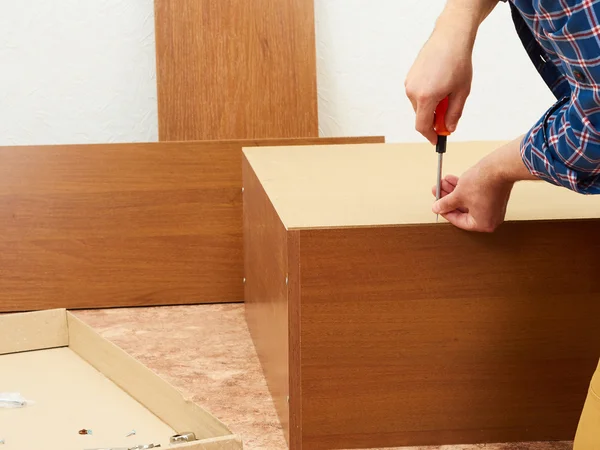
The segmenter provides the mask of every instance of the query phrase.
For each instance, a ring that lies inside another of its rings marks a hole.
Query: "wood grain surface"
[[[57,307],[78,308],[207,302],[222,299],[240,299],[241,264],[236,267],[231,261],[242,257],[239,238],[241,198],[239,172],[233,169],[240,160],[239,147],[231,152],[219,145],[169,144],[116,144],[34,147],[0,147],[0,261],[0,311],[43,309]]]
[[[10,147],[0,147],[0,311],[19,311],[54,308],[84,308],[243,301],[242,186],[241,162],[243,147],[299,144],[379,141],[383,138],[352,138],[212,141],[196,142]]]
[[[318,137],[314,11],[313,0],[298,0],[290,1],[268,0],[249,1],[241,0],[155,0],[155,9],[159,127],[160,141],[223,139]]]
[[[301,374],[302,406],[302,449],[358,448],[572,439],[600,351],[598,328],[600,313],[600,286],[596,281],[595,257],[600,251],[599,220],[511,222],[492,235],[464,233],[447,224],[437,225],[300,230],[301,307],[301,365],[289,369]]]
[[[287,233],[255,175],[245,159],[243,163],[244,191],[243,214],[244,231],[245,295],[246,319],[257,353],[262,365],[270,392],[287,439],[289,438],[289,409],[287,398],[289,394],[288,335],[288,303],[287,286],[288,266]]]

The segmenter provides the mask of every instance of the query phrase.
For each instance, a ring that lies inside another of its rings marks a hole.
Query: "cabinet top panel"
[[[422,224],[436,224],[436,217],[431,208],[435,198],[433,191],[436,182],[437,156],[433,146],[426,144],[352,144],[338,145],[245,148],[244,153],[287,229],[304,228]],[[509,202],[506,219],[510,221],[521,220],[547,220],[600,218],[600,196],[586,196],[543,181],[525,181],[516,184]],[[453,174],[459,176],[483,157],[504,143],[503,142],[449,142],[443,165],[443,175]],[[440,216],[440,223],[446,222]]]

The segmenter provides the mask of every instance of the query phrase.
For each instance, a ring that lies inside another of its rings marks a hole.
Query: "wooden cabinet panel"
[[[508,211],[508,221],[494,234],[466,233],[443,221],[437,224],[431,210],[436,155],[430,145],[370,144],[343,147],[325,146],[244,149],[245,200],[244,229],[249,231],[245,246],[247,321],[277,405],[289,400],[289,409],[278,409],[292,450],[312,450],[556,440],[572,440],[600,351],[597,323],[600,317],[600,288],[595,281],[595,259],[600,250],[600,197],[580,195],[543,182],[520,183],[515,189]],[[499,144],[495,143],[453,144],[446,158],[446,169],[458,175]]]
[[[318,137],[315,33],[313,0],[218,0],[155,0],[159,131],[160,141],[226,139]]]

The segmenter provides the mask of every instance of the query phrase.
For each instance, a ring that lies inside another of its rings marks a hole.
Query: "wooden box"
[[[75,450],[102,448],[130,448],[139,445],[158,445],[163,448],[194,450],[242,450],[241,438],[232,434],[226,425],[196,404],[182,397],[178,391],[139,362],[98,334],[72,314],[64,310],[49,310],[29,313],[0,315],[0,393],[18,393],[32,404],[17,408],[0,407],[0,441],[6,450],[30,450],[34,449]],[[195,440],[178,444],[171,443],[171,437],[189,432],[195,433]],[[90,430],[92,434],[80,434],[79,430]],[[135,435],[127,436],[134,429]]]
[[[437,156],[430,145],[365,144],[359,145],[244,149],[244,197],[243,201],[246,307],[248,324],[292,450],[378,447],[572,439],[599,353],[600,286],[595,262],[600,251],[600,197],[583,196],[544,182],[524,182],[516,185],[508,209],[507,222],[494,234],[468,233],[437,219],[431,211]],[[451,144],[445,159],[445,172],[459,175],[500,142]]]

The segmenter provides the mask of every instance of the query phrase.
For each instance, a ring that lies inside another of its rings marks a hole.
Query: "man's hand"
[[[405,83],[405,90],[416,114],[415,128],[435,146],[438,138],[433,128],[434,112],[438,103],[446,97],[449,97],[449,106],[446,115],[446,126],[450,131],[454,131],[462,114],[467,98],[470,94],[472,78],[472,53],[478,27],[491,11],[498,0],[448,0],[445,8],[438,20],[434,31],[422,49],[407,76]]]
[[[455,226],[468,231],[487,232],[493,232],[504,222],[507,206],[514,183],[520,180],[537,180],[526,168],[520,156],[520,145],[522,138],[518,138],[487,156],[474,166],[468,170],[459,178],[452,175],[446,176],[442,182],[442,198],[434,204],[432,209],[434,213],[439,214]],[[435,185],[431,191],[435,195]]]
[[[434,145],[437,141],[437,135],[433,128],[434,118],[434,111],[441,100],[448,96],[449,100],[448,109],[446,115],[446,126],[451,132],[455,131],[471,89],[472,77],[472,47],[461,38],[458,45],[456,40],[450,35],[454,32],[436,31],[421,50],[405,81],[406,94],[410,100],[416,114],[415,129]]]

